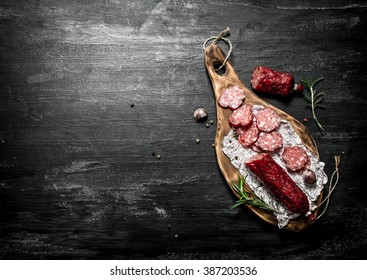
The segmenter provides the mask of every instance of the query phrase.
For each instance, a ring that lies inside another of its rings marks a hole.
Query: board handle
[[[230,86],[237,85],[241,85],[242,83],[233,67],[231,62],[228,59],[223,66],[226,57],[222,50],[219,46],[215,45],[210,45],[205,48],[205,63],[208,73],[213,85],[216,96],[222,90]],[[222,69],[220,71],[216,70],[223,65]]]

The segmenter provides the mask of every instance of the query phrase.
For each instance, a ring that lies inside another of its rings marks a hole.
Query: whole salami
[[[303,86],[295,84],[293,75],[288,73],[282,72],[277,71],[272,69],[261,66],[257,66],[252,72],[251,81],[251,85],[254,90],[260,91],[266,93],[273,94],[277,94],[283,96],[287,96],[294,90],[299,91],[303,91]]]
[[[256,155],[245,162],[245,165],[263,182],[266,189],[272,193],[277,200],[285,205],[291,212],[296,213],[308,214],[310,206],[307,197],[299,187],[295,183],[290,177],[284,169],[276,163],[270,155],[266,153],[262,153],[257,155]]]

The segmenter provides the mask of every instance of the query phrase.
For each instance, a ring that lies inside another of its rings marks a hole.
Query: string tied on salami
[[[205,51],[207,43],[212,40],[214,41],[210,44],[213,45],[217,44],[220,40],[222,40],[229,45],[229,49],[228,53],[223,62],[222,65],[215,69],[217,71],[224,67],[224,66],[228,60],[232,51],[232,44],[229,39],[223,38],[228,35],[230,31],[230,28],[228,27],[222,31],[217,37],[211,37],[204,41],[203,47],[204,51]]]
[[[331,176],[329,185],[328,194],[324,199],[315,209],[319,208],[322,205],[326,202],[325,206],[322,213],[315,218],[317,219],[321,218],[326,211],[328,207],[331,193],[334,191],[337,184],[339,180],[339,173],[340,159],[341,161],[340,156],[334,156],[335,162],[335,169]],[[334,179],[335,177],[335,181],[334,183]]]

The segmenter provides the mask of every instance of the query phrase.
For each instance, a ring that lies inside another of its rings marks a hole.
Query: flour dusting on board
[[[233,165],[238,169],[241,174],[245,176],[247,175],[246,182],[255,194],[276,211],[272,213],[277,217],[279,228],[282,228],[288,224],[289,220],[297,217],[301,214],[291,212],[282,204],[276,200],[273,196],[264,186],[262,181],[250,171],[244,163],[246,161],[258,153],[249,148],[244,148],[236,139],[234,131],[232,129],[224,138],[222,144],[222,150],[230,160]],[[283,146],[275,152],[271,153],[272,158],[285,170],[287,170],[286,166],[281,157],[285,147],[290,146],[298,146],[303,148],[309,157],[310,161],[310,168],[315,172],[317,180],[315,184],[311,186],[306,184],[304,181],[302,172],[288,172],[289,176],[306,195],[310,205],[311,210],[315,209],[315,203],[328,179],[324,171],[325,164],[318,159],[318,157],[311,152],[303,145],[301,140],[288,121],[282,120],[278,132],[283,136]],[[255,105],[253,107],[253,114],[256,116],[260,110],[264,108],[263,106]]]

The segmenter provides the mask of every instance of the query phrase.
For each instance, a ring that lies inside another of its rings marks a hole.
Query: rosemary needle
[[[264,210],[271,211],[276,211],[273,209],[267,204],[262,200],[255,195],[251,190],[249,191],[245,191],[244,189],[244,185],[247,176],[243,176],[239,175],[237,183],[232,182],[232,186],[236,193],[240,195],[240,199],[236,201],[234,205],[230,208],[233,209],[243,204],[246,204],[260,208]]]
[[[305,92],[303,93],[306,100],[306,101],[310,103],[310,105],[312,112],[313,119],[314,119],[321,133],[322,135],[325,131],[318,119],[316,115],[316,108],[320,108],[325,109],[324,105],[319,104],[324,100],[324,92],[320,92],[315,89],[316,85],[323,80],[323,77],[321,77],[312,82],[312,83],[305,78],[301,78],[301,82],[305,87],[309,93],[308,94]]]

